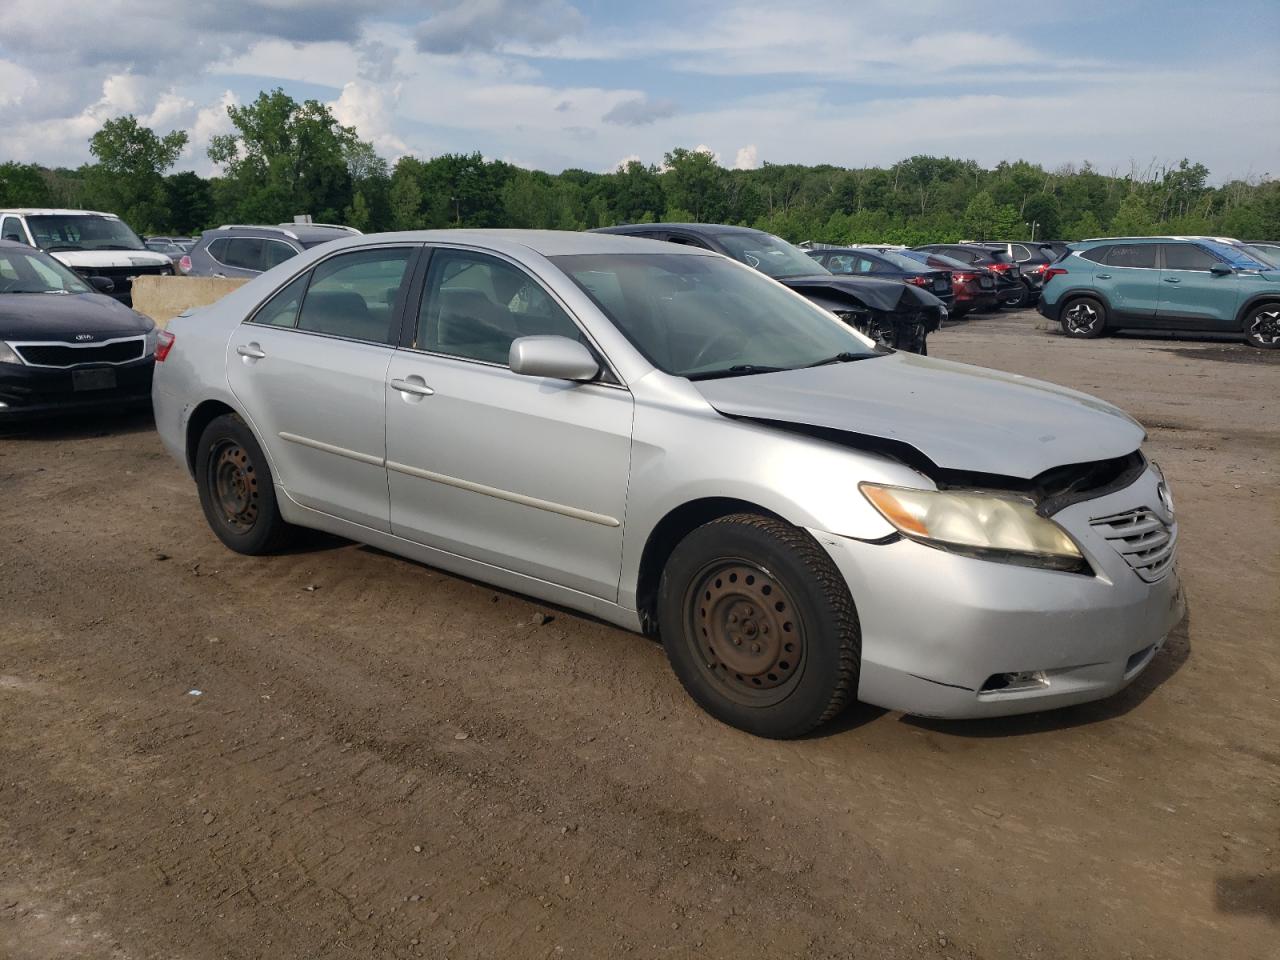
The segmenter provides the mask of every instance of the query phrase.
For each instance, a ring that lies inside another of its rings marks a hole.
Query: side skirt
[[[289,523],[322,531],[371,546],[445,571],[584,613],[633,632],[642,633],[641,619],[637,611],[588,594],[489,564],[477,561],[333,516],[300,504],[278,483],[275,488],[282,517]]]

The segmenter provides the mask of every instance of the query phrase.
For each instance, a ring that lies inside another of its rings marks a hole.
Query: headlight
[[[22,364],[22,360],[17,355],[6,343],[0,341],[0,363]]]
[[[1085,562],[1077,545],[1059,525],[1038,515],[1030,499],[993,492],[942,492],[862,483],[859,488],[876,509],[904,536],[937,548],[990,559],[1067,570],[1085,569]]]

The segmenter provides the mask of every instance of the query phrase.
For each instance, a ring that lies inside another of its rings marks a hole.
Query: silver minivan
[[[313,527],[660,636],[675,672],[694,699],[717,718],[765,737],[797,737],[836,715],[851,699],[936,717],[981,717],[1040,710],[1112,695],[1147,667],[1184,611],[1174,560],[1178,530],[1166,481],[1141,452],[1144,429],[1125,413],[1088,395],[1015,375],[883,349],[775,280],[713,252],[627,237],[547,231],[433,231],[352,237],[303,253],[202,310],[177,317],[160,336],[153,395],[157,426],[168,450],[192,472],[209,525],[229,548],[251,555],[277,550],[295,527]]]

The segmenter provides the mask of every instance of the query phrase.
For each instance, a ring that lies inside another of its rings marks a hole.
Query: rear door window
[[[397,306],[413,250],[407,247],[353,251],[332,257],[315,266],[297,321],[297,329],[348,339],[393,345],[398,338],[398,328],[393,330]]]
[[[241,238],[230,238],[226,250],[226,255],[223,261],[226,265],[238,268],[260,272],[264,269],[263,262],[263,251],[264,241],[259,238]]]
[[[1155,268],[1157,244],[1115,244],[1110,246],[1103,262],[1109,266],[1131,268]]]

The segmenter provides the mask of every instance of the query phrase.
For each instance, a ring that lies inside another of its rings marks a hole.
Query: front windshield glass
[[[59,294],[63,293],[76,294],[91,292],[89,287],[74,274],[52,258],[29,250],[0,249],[0,294]]]
[[[695,254],[627,254],[554,256],[551,261],[577,284],[646,358],[664,372],[693,379],[760,373],[880,355],[875,346],[838,320],[789,291],[725,259]]]
[[[1251,244],[1241,244],[1240,249],[1249,257],[1259,262],[1269,269],[1274,269],[1280,262],[1280,247],[1268,246],[1262,246]]]
[[[744,230],[717,234],[716,238],[734,258],[772,277],[778,278],[827,274],[828,270],[811,258],[801,249],[776,236],[762,232]]]
[[[93,250],[134,250],[141,251],[146,249],[139,237],[121,220],[110,217],[76,214],[60,215],[35,215],[27,217],[27,223],[38,246],[45,251]]]

